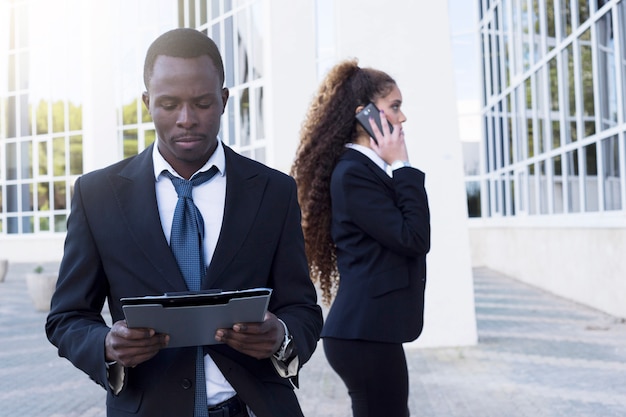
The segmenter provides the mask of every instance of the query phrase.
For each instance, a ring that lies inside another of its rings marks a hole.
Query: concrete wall
[[[267,151],[269,165],[282,171],[288,173],[293,162],[299,140],[300,129],[310,102],[317,87],[316,60],[316,38],[314,12],[314,0],[271,0],[265,2],[266,12],[266,37],[264,41],[264,54],[267,75],[266,80],[266,123],[271,136],[270,145]]]
[[[9,263],[18,262],[30,262],[35,263],[54,262],[58,262],[62,259],[65,234],[55,234],[50,236],[10,236],[0,239],[0,259],[7,259]]]
[[[568,299],[587,305],[615,316],[626,318],[626,258],[624,254],[626,247],[626,228],[590,227],[572,227],[526,226],[522,227],[486,226],[480,222],[470,222],[470,236],[473,266],[485,266]]]

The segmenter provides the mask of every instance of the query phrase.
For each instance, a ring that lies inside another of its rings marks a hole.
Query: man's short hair
[[[211,59],[217,70],[222,86],[224,82],[224,70],[222,58],[218,48],[214,41],[204,34],[194,29],[186,28],[179,28],[168,31],[155,39],[148,49],[145,60],[144,67],[144,83],[147,89],[152,76],[155,62],[159,55],[182,58],[194,58],[206,55]]]

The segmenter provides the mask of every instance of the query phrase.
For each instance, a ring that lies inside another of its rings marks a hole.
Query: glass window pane
[[[6,134],[8,138],[13,138],[17,136],[17,126],[16,122],[17,118],[17,100],[15,96],[9,96],[7,100],[7,106],[6,129]]]
[[[617,92],[616,79],[615,52],[612,25],[612,15],[610,9],[596,24],[597,41],[598,73],[597,81],[599,84],[599,92],[601,124],[600,129],[605,130],[617,124]]]
[[[53,132],[57,133],[65,131],[65,105],[63,101],[59,100],[54,102],[52,106],[52,122]]]
[[[581,211],[580,202],[579,167],[578,158],[578,150],[574,150],[566,153],[567,170],[567,184],[566,182],[568,199],[568,212],[575,213]]]
[[[154,143],[156,139],[156,135],[155,130],[146,130],[144,133],[144,139],[145,147],[147,147],[153,143]]]
[[[250,145],[251,141],[250,134],[251,134],[250,125],[250,110],[249,93],[249,89],[245,88],[240,92],[239,101],[239,114],[240,122],[239,129],[240,146],[245,146]]]
[[[251,58],[252,56],[251,65],[252,75],[253,79],[261,78],[264,74],[264,40],[265,28],[263,24],[263,8],[264,2],[260,1],[255,1],[250,8],[250,21],[251,32],[250,36],[251,42]]]
[[[558,155],[552,158],[553,166],[553,181],[552,185],[553,189],[553,209],[555,214],[559,214],[564,212],[564,190],[562,170],[562,166],[561,155]]]
[[[32,160],[33,157],[32,152],[33,147],[31,141],[25,141],[21,143],[21,156],[20,154],[21,162],[21,173],[20,177],[23,179],[29,179],[33,177]]]
[[[28,136],[32,134],[30,114],[29,113],[29,100],[27,94],[23,94],[19,96],[19,101],[20,111],[19,115],[20,135],[23,136]]]
[[[124,158],[139,154],[138,153],[138,133],[137,129],[127,129],[123,131],[123,138]]]
[[[81,135],[77,135],[69,137],[69,144],[70,148],[69,155],[70,168],[69,173],[71,175],[79,175],[83,173],[83,141]]]
[[[122,121],[123,125],[137,124],[137,111],[138,103],[139,99],[136,99],[124,105],[123,104],[122,113]]]
[[[24,212],[27,211],[33,211],[33,183],[23,184],[21,186],[22,195],[21,193],[21,206],[20,211]]]
[[[565,100],[563,104],[562,109],[565,113],[567,124],[566,139],[567,143],[573,142],[577,141],[576,118],[575,78],[574,69],[574,63],[573,46],[570,44],[567,48],[563,50],[562,55],[563,70],[565,75],[564,83],[561,84],[565,90],[564,96]]]
[[[7,233],[10,234],[15,234],[19,233],[19,227],[18,218],[15,216],[10,216],[12,217],[7,217]]]
[[[62,176],[66,175],[65,148],[65,137],[58,137],[53,139],[53,176]]]
[[[248,9],[244,8],[236,14],[235,27],[237,35],[237,78],[236,80],[237,84],[242,84],[249,81],[250,59],[249,31],[248,18]]]
[[[554,48],[556,44],[556,37],[555,14],[555,9],[554,0],[546,0],[545,4],[547,24],[547,34],[548,38],[547,39],[548,51]]]
[[[15,213],[19,211],[18,204],[18,186],[14,184],[10,184],[6,186],[6,207],[8,213]]]
[[[598,193],[599,193],[598,184],[597,159],[597,147],[595,143],[584,147],[585,165],[585,174],[584,178],[585,182],[585,187],[586,211],[591,212],[599,210]]]
[[[207,23],[207,17],[208,19],[207,12],[207,0],[199,0],[199,25],[203,25]]]
[[[39,220],[39,230],[42,231],[50,231],[50,221],[48,217],[47,216],[45,217],[40,217]]]
[[[224,44],[222,52],[224,64],[226,87],[235,86],[235,76],[234,53],[236,49],[236,44],[234,39],[233,26],[233,20],[231,15],[224,20]]]
[[[82,130],[82,105],[76,105],[69,101],[69,130],[71,131]]]
[[[26,234],[34,233],[34,220],[33,216],[23,216],[21,217],[22,225],[22,229],[21,233]]]
[[[578,6],[578,24],[581,25],[590,18],[590,14],[588,0],[580,0],[576,2]]]
[[[54,205],[53,210],[62,210],[67,208],[66,197],[66,186],[65,188],[66,182],[64,181],[55,181],[53,185],[54,193]]]
[[[66,222],[67,220],[66,215],[62,214],[58,215],[55,215],[54,218],[55,228],[54,232],[60,232],[62,233],[67,231],[66,228]]]
[[[539,170],[538,175],[539,173],[539,196],[540,214],[548,214],[548,189],[547,184],[546,161],[540,161],[538,165]]]
[[[48,153],[47,148],[48,142],[44,141],[38,143],[38,172],[39,176],[43,176],[48,175]]]
[[[35,108],[35,134],[47,134],[49,130],[48,129],[49,125],[48,120],[49,110],[47,101],[40,100]]]
[[[6,176],[8,180],[12,180],[17,179],[18,170],[17,169],[18,160],[17,149],[17,144],[13,142],[14,143],[6,143]]]
[[[225,135],[226,143],[233,147],[236,143],[235,126],[235,100],[229,99],[227,103],[227,115],[228,129]]]
[[[619,144],[618,139],[615,135],[602,141],[603,179],[604,205],[604,210],[621,210],[620,165],[619,160]]]
[[[17,83],[17,61],[15,53],[9,53],[8,58],[8,92],[15,92],[17,88],[16,89]]]
[[[188,0],[187,2],[187,6],[188,18],[189,26],[193,27],[197,26],[196,17],[196,15],[195,0]]]
[[[593,69],[592,50],[590,42],[590,30],[586,30],[582,35],[580,39],[581,75],[583,103],[582,102],[581,106],[585,123],[585,136],[590,136],[595,134],[595,113],[594,92],[593,77],[594,79]]]
[[[566,0],[561,2],[561,7],[559,15],[561,26],[561,39],[568,37],[572,32],[572,22],[571,18],[570,1]]]
[[[256,123],[256,140],[262,140],[266,138],[265,127],[265,117],[264,119],[265,111],[264,104],[263,86],[254,90],[256,95],[254,96],[255,102],[254,106],[256,117],[255,121]]]
[[[480,201],[480,181],[467,181],[465,184],[465,190],[467,194],[467,214],[471,217],[480,217],[480,208],[481,210]]]
[[[38,183],[37,188],[37,202],[39,211],[46,211],[50,210],[50,182],[41,182],[43,183]]]

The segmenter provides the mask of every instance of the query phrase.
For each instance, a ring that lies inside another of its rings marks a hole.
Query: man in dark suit
[[[144,73],[146,88],[143,99],[153,119],[159,140],[140,154],[79,178],[75,185],[63,259],[46,326],[48,338],[66,358],[107,390],[107,416],[182,416],[207,415],[194,412],[196,347],[168,348],[169,336],[150,329],[127,328],[119,298],[186,291],[188,287],[169,245],[177,194],[170,176],[190,179],[194,174],[217,166],[217,174],[204,184],[193,187],[193,199],[204,220],[204,257],[207,267],[201,288],[238,289],[269,286],[273,290],[264,322],[258,323],[239,323],[228,329],[219,329],[214,336],[218,344],[206,346],[203,361],[206,386],[208,415],[255,416],[259,417],[303,415],[291,384],[297,384],[297,372],[314,352],[323,323],[314,288],[308,275],[295,182],[288,176],[235,153],[217,138],[229,93],[224,84],[223,62],[215,44],[199,31],[177,28],[158,37],[147,51]],[[109,328],[101,313],[106,299],[113,323]]]

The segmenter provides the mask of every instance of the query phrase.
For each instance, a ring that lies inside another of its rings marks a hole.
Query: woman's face
[[[380,110],[384,111],[385,115],[392,125],[400,124],[405,122],[406,118],[401,109],[402,99],[401,93],[398,87],[395,84],[389,94],[376,100],[374,103]]]

